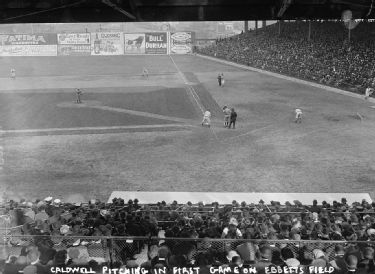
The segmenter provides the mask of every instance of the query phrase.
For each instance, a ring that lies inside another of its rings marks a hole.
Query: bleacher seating
[[[262,69],[328,85],[363,94],[365,89],[369,87],[375,88],[375,66],[373,61],[375,57],[375,35],[373,31],[375,24],[371,22],[361,22],[355,29],[351,30],[350,43],[348,39],[348,30],[342,22],[312,22],[310,41],[308,39],[308,22],[282,22],[280,36],[278,23],[264,28],[224,39],[218,40],[216,44],[198,50],[198,53],[214,56]]]

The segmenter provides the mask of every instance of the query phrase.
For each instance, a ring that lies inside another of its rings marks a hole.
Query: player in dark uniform
[[[228,128],[231,128],[232,123],[233,125],[233,129],[235,129],[235,125],[237,117],[237,113],[235,112],[234,108],[231,109],[230,122]]]
[[[223,85],[222,84],[222,76],[220,73],[217,78],[218,80],[219,86]]]

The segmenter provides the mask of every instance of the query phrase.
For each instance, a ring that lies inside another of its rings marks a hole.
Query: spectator
[[[38,208],[38,212],[39,213],[35,214],[35,221],[39,221],[43,222],[47,221],[49,217],[47,213],[46,212],[46,206],[43,205]]]
[[[20,271],[18,270],[22,270],[23,267],[16,263],[17,261],[17,257],[15,256],[9,256],[8,260],[5,263],[3,270],[3,274],[12,274],[17,273]]]
[[[343,246],[341,245],[336,245],[335,248],[335,255],[334,260],[333,260],[329,262],[330,266],[334,267],[337,273],[341,273],[346,267],[344,256],[345,254],[345,250]]]
[[[262,245],[259,250],[260,259],[256,262],[255,266],[257,270],[257,272],[264,271],[265,267],[272,265],[271,258],[272,260],[272,249],[267,245]]]
[[[231,218],[229,223],[228,226],[223,229],[222,236],[221,236],[222,238],[237,239],[242,238],[242,232],[237,228],[238,224],[238,222],[235,218]]]
[[[314,249],[313,252],[313,261],[311,262],[311,266],[318,267],[323,267],[323,268],[327,266],[327,261],[325,255],[323,251],[318,249]]]

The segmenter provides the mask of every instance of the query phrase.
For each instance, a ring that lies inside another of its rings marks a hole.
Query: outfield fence
[[[45,245],[50,246],[57,250],[68,250],[77,249],[88,258],[93,259],[99,262],[106,262],[110,263],[119,262],[125,262],[130,259],[135,260],[140,264],[144,262],[148,261],[148,251],[154,246],[167,245],[175,255],[180,254],[188,255],[189,258],[194,259],[198,254],[209,250],[224,255],[227,251],[236,249],[240,245],[247,244],[250,249],[250,258],[256,259],[258,247],[263,244],[267,244],[276,249],[280,249],[287,247],[291,249],[297,258],[303,257],[307,259],[313,259],[313,249],[319,249],[325,252],[327,259],[331,260],[335,257],[334,249],[336,245],[340,244],[346,246],[355,245],[361,249],[370,246],[375,248],[375,242],[363,241],[350,242],[346,241],[284,240],[223,239],[197,238],[168,238],[146,237],[109,237],[65,236],[37,235],[24,235],[20,236],[10,235],[6,235],[0,244],[6,257],[13,255],[18,256],[23,247]]]

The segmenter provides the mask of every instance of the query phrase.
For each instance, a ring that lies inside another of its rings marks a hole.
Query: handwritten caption
[[[200,267],[173,267],[169,272],[167,268],[156,268],[148,269],[140,267],[130,268],[125,267],[117,268],[102,267],[100,271],[96,271],[89,267],[51,267],[51,273],[58,274],[94,274],[98,273],[107,274],[200,274]],[[272,266],[268,266],[261,272],[265,274],[325,274],[334,272],[334,267],[320,267],[310,266],[304,267]],[[259,270],[255,267],[241,267],[237,266],[233,267],[227,266],[220,266],[218,267],[209,267],[210,274],[228,274],[232,273],[237,274],[257,274]]]

